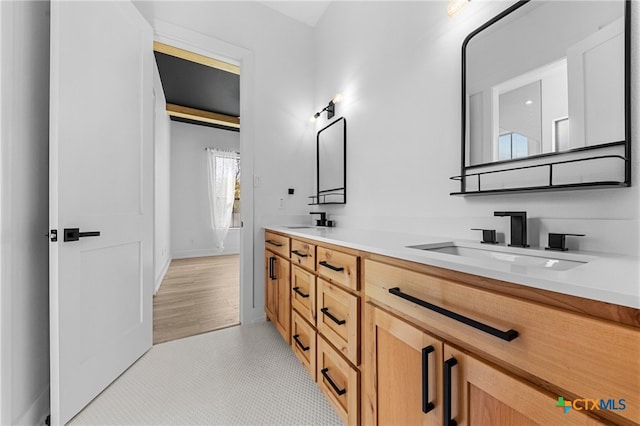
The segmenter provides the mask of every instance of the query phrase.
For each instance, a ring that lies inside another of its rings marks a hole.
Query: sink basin
[[[412,248],[462,257],[493,261],[515,265],[519,265],[557,271],[563,271],[571,269],[587,263],[589,260],[587,256],[574,255],[563,253],[557,253],[557,255],[548,255],[545,251],[500,246],[488,247],[476,247],[454,243],[447,243],[445,244],[432,244],[413,246],[408,246]]]
[[[290,229],[306,229],[313,228],[313,226],[307,225],[296,225],[292,226],[285,226],[285,228]]]

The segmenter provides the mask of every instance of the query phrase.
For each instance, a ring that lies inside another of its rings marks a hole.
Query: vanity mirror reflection
[[[316,195],[311,197],[313,201],[311,204],[346,204],[346,157],[347,125],[345,117],[341,117],[317,132],[317,154],[316,159],[317,181]]]
[[[462,116],[462,150],[461,175],[451,178],[461,182],[461,191],[451,195],[461,195],[532,190],[630,186],[630,30],[630,2],[623,0],[597,1],[551,1],[525,0],[515,4],[470,34],[463,43]]]

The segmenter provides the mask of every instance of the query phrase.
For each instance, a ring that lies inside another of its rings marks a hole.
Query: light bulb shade
[[[467,4],[470,0],[451,0],[448,5],[447,8],[447,14],[450,16],[454,16],[462,10]]]
[[[332,100],[332,101],[334,104],[342,101],[343,99],[343,95],[341,93],[337,93]]]

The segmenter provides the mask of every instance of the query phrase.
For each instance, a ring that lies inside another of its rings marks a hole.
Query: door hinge
[[[52,242],[56,242],[58,241],[57,236],[57,231],[56,229],[52,229],[50,232],[49,237],[50,235],[50,241]]]

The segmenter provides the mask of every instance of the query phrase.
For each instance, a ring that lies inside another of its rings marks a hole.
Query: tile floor
[[[68,424],[73,426],[90,425],[342,425],[340,419],[270,322],[233,327],[156,345],[122,375]]]

